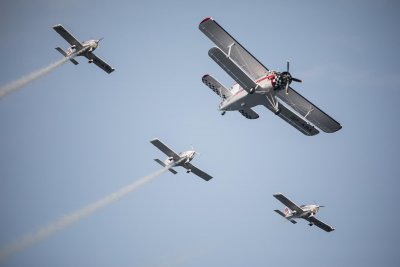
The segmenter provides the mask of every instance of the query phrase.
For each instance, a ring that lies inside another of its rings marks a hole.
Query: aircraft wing
[[[76,51],[81,50],[83,46],[82,46],[80,41],[79,41],[70,33],[60,24],[53,26],[53,29],[65,39],[70,45],[74,45],[76,49]]]
[[[267,74],[268,70],[265,66],[261,63],[227,32],[215,21],[211,18],[205,18],[199,25],[199,29],[213,42],[224,52],[225,56],[227,56],[249,75],[254,82]]]
[[[278,194],[274,194],[273,196],[286,206],[293,211],[296,211],[297,214],[302,214],[303,212],[303,210],[297,205],[290,200],[281,193],[276,193]]]
[[[280,104],[279,107],[280,112],[277,115],[295,128],[301,132],[305,135],[309,136],[313,136],[319,133],[317,129],[302,118],[294,113],[282,104]],[[265,106],[270,109],[274,112],[274,111],[271,107]]]
[[[314,217],[315,216],[311,216],[307,218],[306,219],[306,220],[312,223],[318,227],[326,231],[326,232],[330,232],[334,230],[335,230],[335,229]]]
[[[279,90],[276,95],[279,98],[301,115],[320,129],[327,133],[331,133],[339,130],[343,127],[339,123],[305,98],[293,89],[294,88],[289,87],[288,94],[287,96],[284,90]]]
[[[208,53],[211,58],[223,69],[245,90],[249,93],[250,93],[250,89],[255,88],[256,88],[257,85],[251,77],[239,66],[234,62],[231,58],[227,57],[221,49],[217,47],[214,47],[210,49]]]
[[[196,175],[205,180],[208,181],[213,178],[213,177],[199,169],[190,163],[185,163],[187,164],[183,164],[182,166],[189,170]]]
[[[100,58],[98,57],[94,54],[90,52],[85,54],[84,54],[89,60],[93,60],[94,65],[95,64],[109,74],[115,70],[114,68],[113,68],[107,63]]]
[[[158,139],[154,139],[150,141],[150,142],[164,153],[169,157],[171,157],[176,161],[178,161],[180,158],[180,156],[175,152],[168,147]]]

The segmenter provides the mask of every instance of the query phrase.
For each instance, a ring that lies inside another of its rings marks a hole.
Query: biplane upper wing
[[[279,90],[276,95],[279,98],[297,112],[324,132],[331,133],[339,130],[343,127],[339,123],[305,98],[292,88],[290,86],[287,95],[284,90]]]
[[[317,135],[319,132],[315,127],[293,112],[282,104],[280,104],[279,107],[280,112],[276,115],[278,116],[298,130],[304,134],[304,135],[311,136]],[[264,105],[273,112],[274,112],[273,108],[268,104],[270,103],[265,102]]]
[[[223,69],[245,90],[246,90],[249,94],[251,89],[256,89],[257,85],[251,77],[240,67],[234,62],[231,58],[227,57],[221,49],[217,47],[214,47],[210,49],[208,53],[211,58]]]
[[[254,82],[267,74],[268,70],[265,66],[261,63],[237,41],[215,21],[211,18],[205,18],[199,25],[199,29],[213,42],[224,52],[225,56],[230,58],[244,71],[249,75]]]
[[[176,161],[178,161],[180,158],[180,156],[175,152],[163,143],[158,139],[154,139],[150,141],[150,142],[164,153],[169,157],[171,157]]]
[[[208,181],[213,178],[213,177],[196,167],[192,164],[191,163],[188,163],[181,165],[188,170],[189,170],[196,175],[205,180]]]
[[[77,51],[81,50],[83,47],[80,41],[79,41],[70,33],[60,24],[53,26],[53,29],[59,34],[71,45],[75,46],[76,50]]]
[[[94,64],[95,64],[109,74],[115,70],[113,67],[112,67],[107,63],[97,56],[91,52],[84,54],[85,58],[86,57],[90,60],[92,60]]]
[[[326,231],[326,232],[330,232],[336,229],[334,229],[334,228],[319,220],[313,216],[309,216],[311,217],[306,218],[306,220],[320,228]]]
[[[297,205],[290,200],[281,193],[276,193],[278,194],[274,194],[273,196],[286,206],[293,211],[294,211],[298,214],[302,214],[303,212],[303,210]]]

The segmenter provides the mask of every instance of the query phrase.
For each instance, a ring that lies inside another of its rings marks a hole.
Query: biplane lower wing
[[[342,127],[338,122],[321,110],[316,106],[297,92],[293,88],[289,87],[288,94],[286,94],[284,90],[279,90],[276,95],[280,99],[288,105],[294,110],[324,132],[331,133],[335,132],[341,129]]]
[[[256,88],[257,84],[230,58],[219,48],[218,47],[214,47],[210,49],[208,53],[211,58],[223,69],[245,90],[249,93]]]
[[[313,136],[319,133],[319,131],[313,126],[290,110],[282,104],[279,104],[279,111],[277,114],[273,107],[266,101],[263,104],[265,107],[273,112],[282,119],[301,132],[305,135],[309,136]]]

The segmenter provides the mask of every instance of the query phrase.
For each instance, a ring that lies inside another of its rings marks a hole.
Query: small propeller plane
[[[321,221],[315,218],[315,214],[320,210],[318,209],[325,206],[311,204],[313,205],[303,205],[299,206],[294,203],[282,194],[282,193],[279,193],[272,195],[277,199],[285,205],[286,207],[283,212],[279,210],[273,210],[294,224],[298,223],[293,219],[300,218],[304,219],[308,221],[310,226],[315,225],[320,228],[328,232],[335,230],[335,229]]]
[[[93,51],[98,47],[99,43],[103,38],[96,40],[89,40],[84,42],[80,42],[60,24],[53,26],[54,30],[58,33],[71,45],[66,52],[58,46],[56,50],[66,57],[70,57],[70,61],[76,65],[80,64],[72,57],[79,56],[85,56],[89,61],[87,62],[95,64],[109,74],[115,70],[115,69],[94,54]]]
[[[187,170],[187,174],[191,172],[203,179],[207,181],[214,178],[196,167],[190,163],[193,159],[195,155],[200,154],[193,150],[190,150],[179,153],[175,152],[168,147],[158,139],[153,140],[149,141],[169,157],[163,162],[158,159],[153,159],[163,167],[171,166],[168,170],[174,174],[178,173],[172,167],[179,166],[183,167]]]
[[[323,131],[329,133],[335,132],[342,128],[340,124],[289,86],[293,82],[302,82],[302,80],[292,77],[289,71],[289,62],[287,62],[286,71],[282,72],[269,70],[252,55],[214,20],[211,18],[206,18],[199,25],[199,29],[217,46],[210,49],[208,53],[213,60],[235,80],[236,84],[229,90],[210,75],[204,75],[201,81],[221,97],[221,103],[219,109],[223,115],[228,111],[239,111],[242,115],[248,119],[257,119],[259,116],[252,108],[258,105],[263,105],[284,120],[304,134],[310,136],[320,133],[314,126],[314,125]],[[283,101],[288,107],[282,104]]]

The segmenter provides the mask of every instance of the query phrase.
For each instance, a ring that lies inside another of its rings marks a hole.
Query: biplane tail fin
[[[64,57],[69,57],[69,56],[62,48],[58,47],[54,48],[61,53]],[[75,59],[71,58],[69,59],[74,65],[78,65],[79,64]]]

